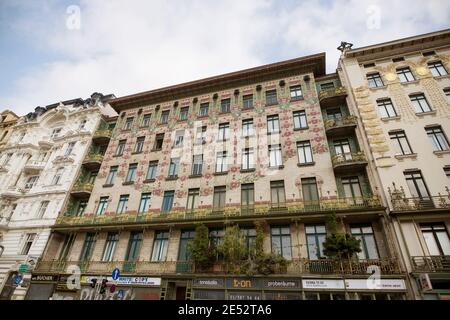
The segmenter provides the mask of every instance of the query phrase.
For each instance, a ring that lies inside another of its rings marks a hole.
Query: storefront
[[[26,300],[48,300],[52,296],[55,289],[57,285],[59,279],[59,275],[41,274],[33,274],[31,277],[30,284],[29,288],[25,297]]]
[[[450,300],[450,274],[446,273],[430,273],[432,274],[424,273],[418,274],[413,274],[420,292],[424,300]]]

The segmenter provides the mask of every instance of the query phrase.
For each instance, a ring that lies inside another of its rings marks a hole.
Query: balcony
[[[93,183],[87,182],[82,182],[78,181],[80,182],[75,183],[71,191],[71,195],[75,197],[89,197],[93,189],[94,185]]]
[[[446,272],[450,272],[450,256],[412,256],[411,259],[412,272],[424,272],[429,273]]]
[[[26,190],[15,186],[11,186],[7,188],[7,190],[0,194],[0,197],[13,200],[18,198],[28,191]]]
[[[89,152],[83,161],[83,166],[88,169],[98,169],[101,165],[103,159],[103,155],[99,153]]]
[[[411,197],[406,197],[404,191],[403,186],[398,189],[396,188],[395,183],[392,190],[388,186],[388,191],[390,195],[392,206],[394,211],[404,212],[411,211],[444,210],[448,210],[450,207],[450,191],[448,187],[446,187],[446,191],[447,195],[442,195],[439,192],[437,196]]]
[[[37,174],[45,168],[46,162],[42,161],[33,160],[29,161],[25,164],[24,169],[23,169],[26,174]]]
[[[211,267],[207,269],[197,270],[191,261],[164,261],[160,262],[146,261],[114,261],[110,262],[94,261],[61,261],[55,260],[45,261],[39,260],[35,269],[36,272],[51,272],[62,273],[67,272],[68,267],[75,265],[80,267],[81,271],[85,273],[102,274],[110,274],[115,268],[119,268],[123,274],[150,274],[154,275],[171,274],[193,274],[197,273],[208,274],[231,274],[223,262],[218,261]],[[382,275],[394,275],[402,273],[397,260],[389,258],[374,259],[368,260],[348,260],[344,259],[340,260],[323,259],[319,260],[312,260],[302,258],[289,261],[287,268],[276,269],[274,274],[284,274],[295,276],[307,274],[334,275],[363,275],[367,276],[369,267],[374,266],[378,266]]]
[[[93,133],[92,141],[96,144],[107,144],[109,141],[112,135],[112,130],[110,129],[99,129]]]
[[[364,153],[360,151],[360,152],[351,153],[337,154],[332,157],[332,161],[333,169],[337,172],[341,172],[361,170],[363,168],[368,164],[366,157]]]
[[[41,148],[46,149],[50,149],[54,144],[52,137],[48,136],[43,136],[43,137],[39,139],[38,144]]]
[[[272,207],[271,204],[256,204],[253,206],[228,206],[218,211],[212,208],[206,209],[182,210],[178,209],[169,211],[154,211],[141,214],[131,213],[103,215],[63,216],[59,216],[56,223],[59,227],[68,226],[82,226],[126,224],[140,224],[144,223],[155,224],[179,222],[187,221],[194,222],[203,220],[244,219],[254,219],[270,217],[297,217],[301,214],[306,214],[322,212],[360,212],[366,210],[379,210],[383,208],[377,195],[369,197],[342,198],[330,199],[324,199],[317,201],[303,201],[289,202],[280,206]]]
[[[0,230],[6,230],[8,226],[10,219],[10,217],[6,216],[0,216]]]
[[[347,94],[346,88],[341,86],[338,86],[340,87],[336,87],[322,90],[319,91],[319,101],[322,107],[323,106],[329,106],[342,101],[346,98]]]
[[[325,120],[325,125],[326,133],[330,135],[336,136],[337,135],[344,135],[351,134],[356,127],[357,125],[357,117],[352,115],[348,115],[338,119],[329,119]]]

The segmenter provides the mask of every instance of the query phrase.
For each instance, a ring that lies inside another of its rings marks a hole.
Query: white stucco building
[[[114,117],[116,113],[107,102],[113,95],[105,96],[96,92],[86,100],[76,99],[50,105],[44,108],[38,107],[33,112],[21,117],[15,126],[7,144],[2,146],[0,150],[0,269],[0,298],[24,299],[30,274],[24,272],[24,282],[16,287],[11,286],[20,264],[31,258],[40,256],[46,245],[51,227],[65,203],[68,193],[79,174],[82,161],[89,150],[94,132],[105,123],[104,119]]]

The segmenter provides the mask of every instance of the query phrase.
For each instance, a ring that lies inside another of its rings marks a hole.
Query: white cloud
[[[406,6],[403,1],[337,1],[333,3],[312,1],[281,3],[277,1],[250,0],[246,1],[117,1],[83,0],[81,4],[81,29],[76,31],[66,29],[66,10],[50,1],[40,7],[27,1],[19,5],[29,13],[23,18],[13,22],[16,31],[32,43],[37,50],[46,51],[61,58],[29,70],[25,75],[15,79],[14,90],[3,94],[0,105],[9,107],[20,114],[25,114],[37,106],[77,97],[87,97],[93,92],[114,93],[119,96],[250,67],[293,57],[326,51],[328,72],[334,71],[339,53],[336,49],[342,39],[354,43],[356,47],[430,31],[450,22],[450,4],[440,1],[409,1]],[[378,31],[366,29],[367,7],[377,3],[381,9],[381,27]]]

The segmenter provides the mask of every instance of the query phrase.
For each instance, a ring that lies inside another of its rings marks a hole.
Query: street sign
[[[125,290],[121,289],[119,290],[117,295],[118,299],[122,299],[124,295],[124,291]]]
[[[16,275],[14,279],[14,283],[15,285],[19,285],[23,278],[23,276],[19,274],[17,275]]]
[[[26,264],[21,264],[19,267],[18,271],[21,273],[26,273],[28,270],[28,265]]]
[[[112,272],[112,278],[113,280],[117,280],[119,278],[120,274],[120,270],[117,268],[115,268]]]

